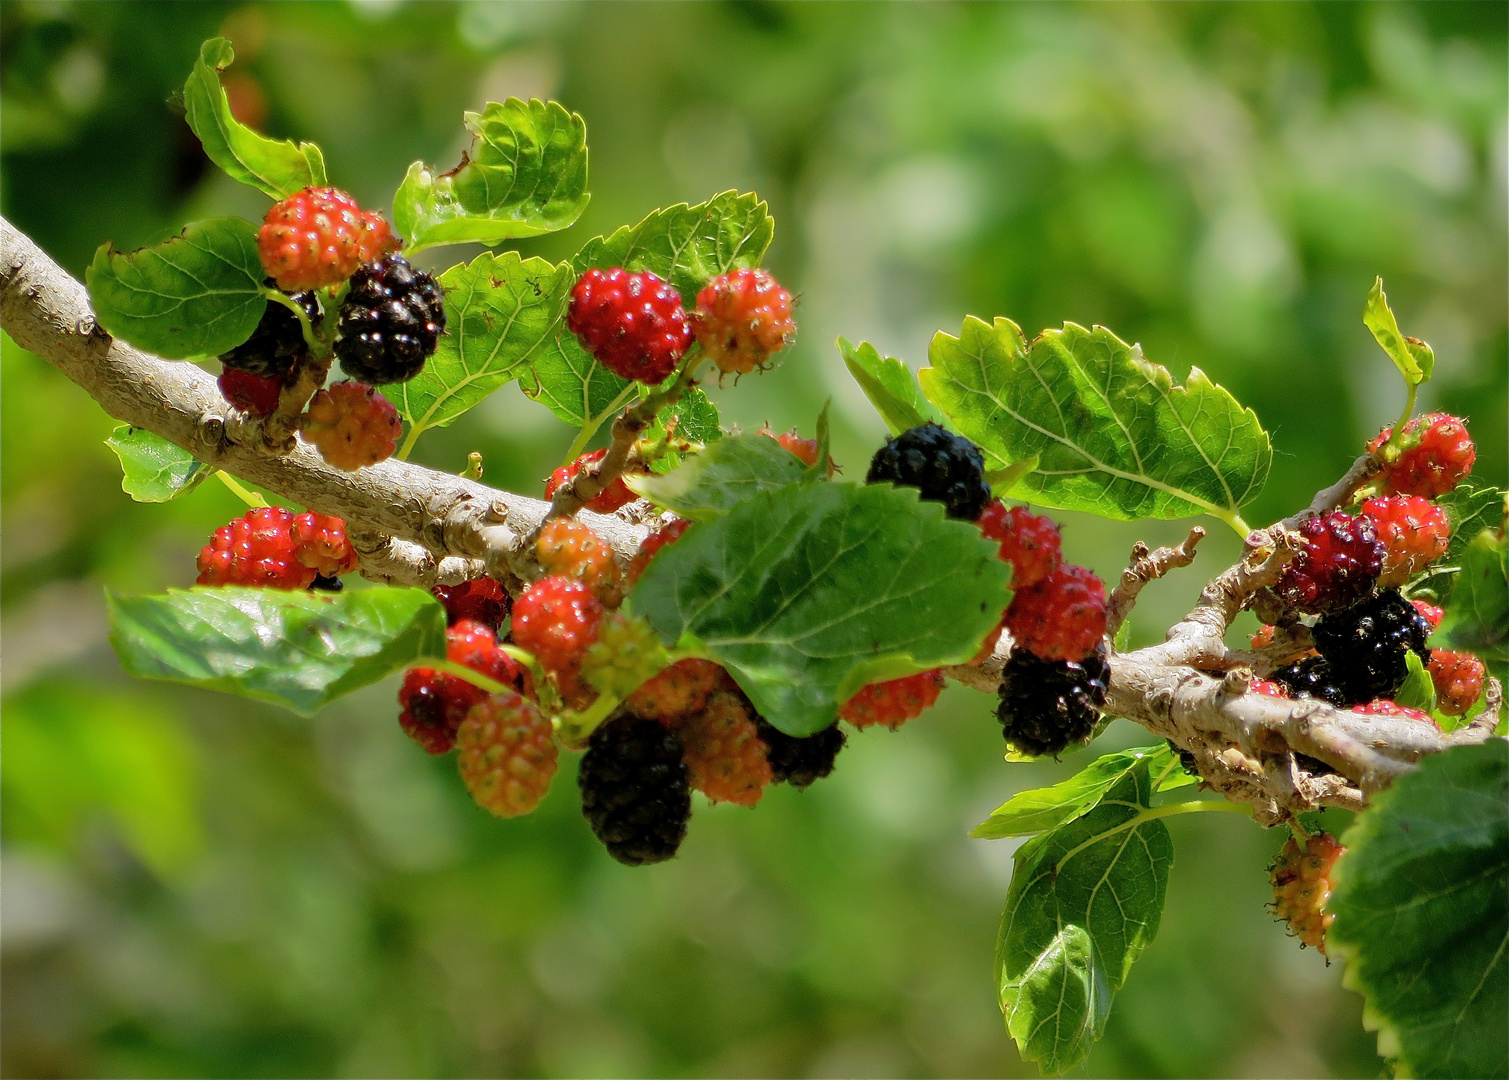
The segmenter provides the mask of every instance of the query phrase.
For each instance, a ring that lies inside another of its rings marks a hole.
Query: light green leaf
[[[1099,804],[1109,790],[1135,770],[1146,769],[1154,781],[1182,771],[1166,744],[1134,748],[1100,757],[1071,778],[1049,787],[1020,792],[994,811],[989,818],[971,831],[970,836],[982,839],[1028,836],[1050,830],[1084,814]]]
[[[514,251],[496,255],[484,253],[470,263],[455,265],[439,277],[445,296],[447,327],[434,355],[416,377],[385,391],[409,426],[406,445],[410,445],[425,429],[447,425],[501,386],[527,372],[530,359],[551,346],[563,319],[567,293],[573,280],[569,269],[538,258],[521,259]]]
[[[631,596],[632,612],[646,619],[666,644],[701,650],[729,670],[765,718],[785,733],[805,737],[834,723],[838,704],[867,683],[970,659],[1009,601],[1008,569],[971,523],[945,520],[941,504],[920,502],[914,489],[841,483],[808,483],[755,494],[720,517],[697,526],[655,558]]]
[[[930,420],[936,422],[940,417],[923,395],[914,372],[901,360],[883,357],[867,341],[855,346],[842,337],[838,337],[837,346],[850,373],[882,418],[893,436],[922,425]]]
[[[996,980],[1006,1024],[1023,1057],[1037,1062],[1044,1073],[1060,1074],[1084,1058],[1103,1031],[1114,994],[1123,983],[1134,960],[1156,935],[1173,858],[1172,840],[1162,821],[1144,817],[1152,789],[1146,760],[1139,762],[1108,789],[1093,810],[1027,842],[1015,853],[1015,867],[1000,926],[996,958]]]
[[[1395,316],[1388,304],[1380,275],[1367,296],[1363,317],[1364,323],[1404,377],[1408,385],[1417,386],[1429,380],[1433,372],[1434,356],[1430,346],[1418,339],[1407,337],[1400,332]]]
[[[1494,738],[1485,744],[1459,747],[1425,758],[1418,769],[1376,796],[1341,839],[1347,851],[1337,866],[1337,883],[1327,908],[1336,916],[1327,934],[1327,950],[1345,964],[1343,984],[1365,996],[1364,1025],[1378,1032],[1379,1054],[1397,1060],[1397,1075],[1424,1077],[1500,1077],[1509,1074],[1509,852],[1509,745]]]
[[[465,126],[476,140],[458,167],[440,174],[422,162],[413,163],[394,197],[394,223],[410,252],[441,244],[473,243],[490,244],[562,230],[575,222],[587,205],[588,158],[584,120],[557,103],[509,98],[505,103],[488,102],[481,113],[464,113]]]
[[[635,396],[637,384],[614,374],[583,350],[573,335],[562,332],[531,358],[527,372],[520,373],[521,388],[527,396],[544,404],[559,418],[570,424],[595,430],[603,421]]]
[[[1408,674],[1405,681],[1394,697],[1395,702],[1402,706],[1430,713],[1436,709],[1437,697],[1433,681],[1425,665],[1417,654],[1411,651],[1406,653],[1406,659]]]
[[[306,187],[327,185],[323,156],[317,144],[267,138],[234,119],[218,75],[234,61],[234,52],[228,40],[216,37],[203,44],[199,58],[183,89],[188,123],[201,142],[208,157],[234,179],[258,189],[278,201]]]
[[[178,235],[158,245],[125,254],[107,244],[101,246],[85,275],[92,303],[101,327],[138,348],[175,360],[215,356],[243,343],[251,336],[267,306],[256,243],[257,226],[237,217],[192,222]]]
[[[254,588],[200,588],[170,591],[164,596],[108,597],[112,641],[126,671],[135,676],[186,683],[277,704],[308,717],[332,700],[427,658],[445,657],[445,611],[425,589],[388,587],[347,591],[339,594]]]
[[[175,445],[146,430],[120,424],[105,442],[120,459],[123,472],[122,489],[138,502],[166,502],[191,491],[215,471]]]
[[[1115,519],[1174,518],[1209,513],[1240,527],[1238,509],[1257,495],[1267,476],[1271,454],[1270,440],[1254,416],[1195,367],[1183,387],[1173,383],[1169,371],[1142,358],[1140,347],[1127,345],[1102,327],[1089,330],[1071,323],[1060,330],[1046,330],[1029,346],[1014,323],[1000,318],[992,325],[970,316],[958,338],[939,333],[930,346],[931,367],[919,372],[923,390],[957,430],[981,446],[992,470],[1039,455],[1038,465],[1018,481],[1026,499],[1056,508],[1090,512]]]
[[[1509,639],[1509,566],[1506,561],[1509,550],[1505,535],[1494,529],[1482,529],[1462,553],[1459,572],[1455,575],[1444,619],[1435,637],[1448,648],[1470,650],[1484,658],[1503,663]]]
[[[633,490],[661,506],[692,520],[709,520],[719,516],[759,492],[776,490],[800,480],[804,471],[803,464],[772,437],[756,434],[723,437],[702,452],[687,459],[679,467],[664,475],[627,475],[623,479]]]

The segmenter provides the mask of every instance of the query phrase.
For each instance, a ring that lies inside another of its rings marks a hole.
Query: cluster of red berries
[[[320,586],[337,588],[340,576],[358,569],[358,558],[346,535],[342,518],[312,513],[297,514],[283,507],[258,507],[218,529],[199,553],[197,584],[212,586],[248,586],[296,590]]]
[[[791,297],[768,272],[758,269],[739,269],[711,279],[698,295],[695,309],[688,314],[677,290],[652,272],[589,268],[572,290],[566,326],[596,360],[619,377],[648,384],[660,384],[673,373],[694,339],[722,373],[744,374],[767,365],[771,356],[789,344],[794,334]]]

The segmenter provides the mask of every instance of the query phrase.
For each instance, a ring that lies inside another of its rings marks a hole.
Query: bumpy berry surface
[[[227,368],[218,376],[218,384],[225,399],[237,408],[258,417],[266,417],[276,409],[284,383],[283,377],[278,375],[262,376],[239,370]]]
[[[1336,674],[1348,697],[1357,702],[1390,697],[1402,686],[1408,674],[1406,654],[1412,650],[1425,662],[1429,657],[1426,641],[1430,632],[1428,625],[1416,609],[1395,590],[1385,590],[1349,608],[1323,616],[1310,630],[1317,649]]]
[[[1482,694],[1486,676],[1485,665],[1474,654],[1437,649],[1431,651],[1428,667],[1437,695],[1437,707],[1443,713],[1451,716],[1460,715],[1470,709]]]
[[[364,264],[352,275],[349,289],[340,309],[335,352],[344,372],[354,380],[380,385],[406,381],[419,373],[435,350],[446,325],[442,289],[430,274],[415,269],[400,255],[395,254]]]
[[[268,212],[258,235],[258,250],[263,268],[282,290],[292,293],[326,287],[347,280],[361,263],[381,257],[396,246],[388,225],[379,215],[364,213],[350,196],[336,188],[307,188],[275,204]]]
[[[1023,589],[1037,585],[1058,569],[1061,563],[1061,535],[1057,524],[1047,517],[1034,515],[1021,506],[1008,508],[998,500],[993,500],[980,516],[978,523],[984,536],[999,543],[999,557],[1013,566],[1012,588]]]
[[[258,325],[249,339],[218,357],[225,368],[262,376],[281,376],[287,373],[296,361],[307,355],[308,348],[299,319],[285,304],[270,299]],[[302,308],[316,328],[320,322],[320,308],[315,294],[310,291],[291,294],[290,299]],[[265,284],[274,285],[271,278]]]
[[[657,553],[665,547],[681,538],[692,524],[689,520],[678,519],[653,532],[648,535],[631,561],[628,577],[630,583],[637,581],[647,568]]]
[[[895,729],[908,720],[915,718],[935,703],[944,685],[941,670],[934,669],[899,679],[870,684],[843,703],[839,710],[839,717],[859,729],[879,724]]]
[[[638,497],[629,489],[620,475],[595,497],[583,504],[586,509],[601,514],[609,514],[634,500]],[[545,486],[545,500],[551,500],[559,488],[573,479],[585,467],[601,460],[606,454],[606,449],[599,449],[582,455],[568,465],[559,467],[553,471]]]
[[[570,676],[578,673],[587,649],[596,639],[604,614],[602,605],[585,585],[569,578],[554,576],[544,578],[529,586],[514,604],[511,616],[512,637],[515,644],[533,654],[548,671],[559,676]]]
[[[296,556],[303,565],[314,568],[319,576],[335,579],[344,574],[355,572],[359,567],[358,557],[347,536],[343,518],[307,512],[294,517],[289,530],[296,546]]]
[[[1330,664],[1319,655],[1310,655],[1284,667],[1278,668],[1271,673],[1271,680],[1285,689],[1290,697],[1311,697],[1341,708],[1356,703],[1358,699],[1343,683]]]
[[[470,709],[488,696],[486,692],[461,678],[426,668],[415,668],[408,671],[399,692],[400,726],[430,754],[443,754],[454,746],[456,733]],[[447,658],[522,692],[530,691],[527,673],[499,647],[493,630],[479,622],[464,619],[447,630]]]
[[[1003,669],[997,712],[1006,740],[1024,754],[1036,756],[1056,755],[1090,737],[1105,702],[1109,669],[1103,646],[1077,662],[1047,660],[1022,649],[1014,650]]]
[[[471,708],[457,730],[458,770],[476,804],[498,817],[512,817],[530,813],[543,798],[558,767],[558,752],[550,721],[534,703],[517,694],[509,693],[488,697]]]
[[[696,339],[710,359],[723,373],[744,374],[767,365],[770,356],[785,347],[795,335],[795,325],[792,319],[792,297],[767,271],[743,269],[713,278],[700,292],[690,319]]]
[[[1273,911],[1278,918],[1288,923],[1291,931],[1304,944],[1315,948],[1325,955],[1325,935],[1335,916],[1323,911],[1333,889],[1335,864],[1345,850],[1333,836],[1319,832],[1307,838],[1306,849],[1302,851],[1293,837],[1288,840],[1270,871],[1270,879],[1274,893]]]
[[[567,316],[567,328],[578,337],[584,349],[607,369],[624,378],[656,385],[671,375],[693,336],[679,292],[651,272],[630,273],[620,267],[609,270],[589,269],[573,288]]]
[[[625,699],[625,708],[636,715],[673,725],[705,708],[709,696],[720,687],[725,676],[722,668],[711,661],[691,658],[670,665],[642,684]]]
[[[597,691],[620,699],[626,698],[662,669],[667,657],[657,634],[644,620],[616,611],[609,611],[602,618],[595,640],[587,649],[581,664],[582,675],[586,683]]]
[[[1370,519],[1337,512],[1325,516],[1306,519],[1297,527],[1305,542],[1296,556],[1284,569],[1275,589],[1285,602],[1307,613],[1318,614],[1348,606],[1371,592],[1382,569],[1384,551]]]
[[[1354,706],[1350,711],[1364,716],[1381,716],[1405,718],[1431,724],[1438,727],[1434,718],[1424,711],[1400,705],[1390,700],[1378,700]]]
[[[846,736],[836,723],[810,736],[798,738],[785,734],[758,715],[752,713],[760,740],[767,746],[767,756],[774,782],[784,782],[802,791],[814,782],[831,774],[838,754],[846,744]]]
[[[626,715],[602,725],[592,734],[578,773],[583,813],[592,829],[612,857],[628,865],[655,863],[674,857],[684,836],[691,809],[689,777],[679,736],[657,721]]]
[[[314,394],[303,419],[301,433],[303,438],[314,445],[326,462],[344,471],[353,471],[385,460],[395,452],[403,428],[395,408],[372,385],[342,380]]]
[[[1449,541],[1450,527],[1445,510],[1420,496],[1395,496],[1370,499],[1362,505],[1359,513],[1373,521],[1378,539],[1384,548],[1383,568],[1378,580],[1380,586],[1391,587],[1403,584],[1446,553]]]
[[[714,802],[730,802],[749,807],[758,803],[765,787],[773,778],[766,745],[761,739],[753,719],[737,694],[719,690],[709,697],[703,709],[687,717],[678,727],[692,786]]]
[[[935,423],[929,422],[892,438],[873,456],[866,478],[867,483],[887,482],[918,489],[923,500],[942,502],[949,517],[962,520],[976,521],[991,499],[990,489],[984,478],[984,461],[980,449],[969,440],[951,433]]]
[[[541,530],[536,543],[537,559],[546,574],[567,577],[585,584],[595,595],[611,605],[616,599],[621,577],[621,571],[610,546],[603,541],[587,526],[571,518],[555,518],[546,523]]]
[[[454,624],[464,619],[477,621],[496,631],[509,616],[509,599],[501,585],[493,578],[483,577],[451,586],[437,586],[430,590],[446,609],[448,624]]]
[[[294,514],[283,507],[255,508],[217,530],[199,554],[197,584],[213,586],[254,586],[295,590],[305,589],[313,582],[317,570],[299,560],[297,543],[292,534]]]
[[[1106,632],[1106,592],[1098,577],[1084,567],[1062,565],[1033,587],[1017,590],[1006,613],[1005,624],[1021,647],[1047,661],[1077,661],[1094,651]]]
[[[1475,448],[1463,420],[1443,413],[1432,413],[1415,417],[1408,421],[1401,436],[1399,456],[1385,468],[1380,482],[1384,493],[1391,495],[1411,495],[1433,498],[1446,494],[1470,474],[1475,460]],[[1368,450],[1376,450],[1388,441],[1393,428],[1386,428],[1368,444]]]
[[[1416,599],[1411,601],[1412,604],[1426,622],[1432,633],[1439,628],[1444,618],[1444,610],[1423,600]]]

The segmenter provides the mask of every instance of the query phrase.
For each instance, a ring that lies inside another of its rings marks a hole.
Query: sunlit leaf
[[[802,463],[774,439],[757,434],[724,437],[704,451],[689,458],[669,474],[628,476],[624,480],[633,490],[681,516],[694,520],[706,520],[719,516],[759,492],[776,490],[800,480],[805,469]]]
[[[1337,865],[1337,883],[1327,908],[1336,916],[1327,934],[1327,951],[1344,962],[1344,984],[1365,996],[1364,1024],[1377,1031],[1380,1055],[1397,1060],[1397,1074],[1421,1077],[1495,1077],[1509,1074],[1509,860],[1509,744],[1497,738],[1485,744],[1459,747],[1423,759],[1419,768],[1376,796],[1341,839],[1347,851]]]
[[[1504,490],[1490,487],[1475,487],[1468,483],[1462,483],[1435,501],[1447,512],[1451,527],[1448,550],[1440,561],[1448,565],[1455,565],[1470,541],[1474,539],[1483,528],[1499,528],[1505,520],[1506,500],[1509,496]]]
[[[1085,813],[1097,806],[1109,790],[1133,771],[1145,768],[1156,783],[1159,778],[1183,772],[1165,744],[1131,749],[1102,756],[1068,779],[1052,786],[1020,792],[998,808],[969,834],[974,838],[988,839],[1033,835],[1052,829]]]
[[[862,342],[857,347],[840,336],[837,346],[850,373],[882,418],[893,436],[921,425],[929,420],[936,421],[941,418],[923,395],[915,373],[901,360],[883,357],[870,343]]]
[[[1427,713],[1433,712],[1437,705],[1437,697],[1433,681],[1425,665],[1417,654],[1411,651],[1405,655],[1408,670],[1408,674],[1405,681],[1392,698],[1398,705],[1423,711]]]
[[[581,348],[574,336],[564,332],[545,344],[531,359],[526,373],[520,373],[521,388],[526,395],[544,404],[559,418],[578,427],[597,427],[611,414],[634,397],[636,384],[612,373]]]
[[[1417,339],[1407,337],[1400,332],[1395,316],[1388,304],[1380,275],[1368,294],[1363,317],[1364,323],[1410,385],[1417,386],[1430,379],[1434,365],[1434,355],[1429,345]]]
[[[667,425],[674,424],[675,440],[708,445],[724,437],[719,425],[720,417],[716,406],[698,387],[690,387],[676,402],[663,408],[649,428],[642,434],[641,439],[652,443],[666,437],[668,433]],[[668,473],[678,467],[683,458],[680,453],[672,450],[663,450],[650,464],[650,471],[658,475]]]
[[[199,461],[179,447],[144,429],[121,424],[105,442],[120,459],[123,473],[121,488],[135,500],[141,502],[166,502],[191,491],[214,472],[213,468]]]

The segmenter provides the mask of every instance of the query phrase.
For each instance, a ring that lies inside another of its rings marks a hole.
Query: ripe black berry
[[[1329,662],[1320,656],[1308,655],[1293,663],[1272,672],[1269,678],[1286,689],[1291,697],[1309,697],[1321,700],[1338,707],[1346,707],[1357,702],[1352,689],[1343,685],[1340,678]]]
[[[351,276],[349,290],[340,310],[335,352],[345,373],[355,380],[377,385],[406,381],[418,374],[435,350],[446,323],[442,291],[432,275],[413,269],[401,255],[390,255],[381,260],[365,263]]]
[[[691,808],[689,780],[680,737],[659,722],[627,715],[599,727],[592,735],[578,773],[583,812],[593,831],[614,858],[627,865],[654,863],[673,858],[685,834]]]
[[[942,502],[950,518],[976,521],[991,500],[990,489],[984,478],[984,461],[981,451],[969,440],[951,433],[935,423],[930,422],[905,432],[888,441],[873,457],[866,479],[867,483],[888,482],[919,489],[923,500]]]
[[[1317,649],[1337,675],[1354,703],[1392,697],[1402,686],[1408,674],[1407,653],[1413,651],[1427,664],[1430,657],[1426,644],[1431,628],[1418,610],[1396,590],[1385,590],[1357,604],[1319,619],[1310,632]]]
[[[1178,759],[1182,768],[1188,773],[1196,777],[1200,777],[1197,760],[1192,752],[1176,744],[1170,739],[1165,739],[1170,750]]]
[[[1109,669],[1104,644],[1079,662],[1043,660],[1024,649],[1015,649],[1003,668],[997,712],[1006,739],[1021,752],[1032,756],[1059,755],[1069,746],[1088,740],[1099,718],[1099,708],[1105,704]]]
[[[265,377],[284,375],[308,350],[299,319],[286,305],[275,300],[269,300],[260,321],[249,339],[219,357],[224,367]],[[320,311],[314,292],[302,292],[289,295],[306,313],[315,327],[319,325]],[[269,277],[264,283],[271,288],[275,283]]]
[[[768,758],[774,782],[785,782],[798,789],[804,789],[816,780],[828,776],[834,768],[836,756],[846,743],[846,737],[837,723],[810,736],[794,737],[780,731],[763,718],[756,715],[755,721],[760,739],[766,744]]]

